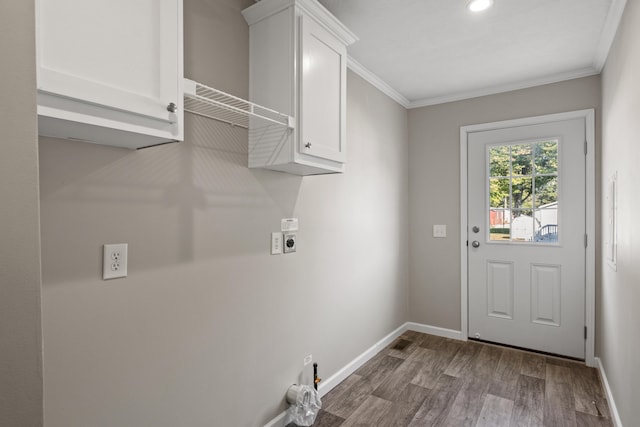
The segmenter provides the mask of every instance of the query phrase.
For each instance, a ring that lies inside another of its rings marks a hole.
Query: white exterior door
[[[585,151],[585,118],[469,133],[467,141],[468,159],[468,295],[469,337],[583,359],[585,355]]]

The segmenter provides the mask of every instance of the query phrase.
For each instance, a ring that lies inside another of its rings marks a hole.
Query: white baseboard
[[[613,398],[612,392],[610,387],[600,358],[595,357],[595,359],[602,383],[605,389],[606,396],[614,427],[623,427],[618,411]]]
[[[372,358],[384,348],[390,344],[398,337],[408,330],[407,323],[405,323],[389,334],[380,340],[337,372],[322,383],[319,387],[319,393],[321,397],[326,394],[359,368]]]
[[[466,337],[463,337],[462,332],[428,325],[411,322],[407,322],[396,329],[380,340],[337,372],[322,382],[318,389],[319,395],[322,397],[343,381],[397,338],[405,332],[409,330],[433,335],[448,338],[466,341]],[[265,427],[284,427],[286,412],[283,412],[263,426]]]
[[[282,412],[282,413],[263,426],[266,427],[285,427],[284,421],[285,423],[286,412]]]
[[[467,337],[464,337],[461,331],[454,330],[438,327],[422,324],[411,322],[406,323],[409,330],[432,335],[448,338],[464,341],[467,341]]]

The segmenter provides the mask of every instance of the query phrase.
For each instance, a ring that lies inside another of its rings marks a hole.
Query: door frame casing
[[[575,111],[509,120],[465,126],[460,126],[460,252],[461,260],[460,264],[461,284],[461,331],[463,339],[468,339],[468,249],[467,245],[468,237],[468,188],[467,184],[468,174],[468,137],[470,133],[569,120],[583,118],[585,122],[586,153],[585,160],[586,171],[585,180],[585,219],[587,242],[585,257],[585,325],[587,329],[585,344],[585,361],[588,366],[595,367],[595,269],[596,227],[595,216],[596,212],[595,195],[595,109],[586,109]]]

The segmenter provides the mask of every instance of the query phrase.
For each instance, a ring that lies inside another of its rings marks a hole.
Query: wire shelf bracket
[[[276,126],[284,130],[291,130],[295,128],[295,121],[293,117],[262,106],[185,78],[184,83],[184,110],[190,113],[248,129],[258,122]]]

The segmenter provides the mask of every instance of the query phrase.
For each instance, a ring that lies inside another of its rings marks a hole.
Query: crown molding
[[[336,37],[347,46],[359,40],[360,39],[343,24],[322,5],[316,0],[270,0],[268,1],[258,1],[241,12],[247,22],[250,26],[268,17],[291,7],[295,7],[314,18],[319,24]]]
[[[411,109],[440,104],[495,94],[555,83],[563,81],[596,75],[600,71],[592,67],[588,67],[578,70],[556,74],[539,78],[513,83],[475,90],[461,92],[449,95],[426,98],[410,102],[407,108]]]
[[[628,0],[613,0],[603,28],[597,48],[594,60],[594,68],[600,72],[601,72],[605,64],[610,49],[612,45],[624,11],[627,1]]]
[[[474,90],[456,93],[449,95],[429,97],[411,101],[375,74],[366,68],[352,57],[348,57],[348,68],[385,94],[404,107],[410,109],[440,104],[517,90],[574,79],[596,75],[602,71],[622,17],[627,0],[613,0],[602,30],[592,65],[581,69],[559,73],[539,78]]]
[[[405,108],[409,108],[410,101],[375,74],[370,71],[354,59],[349,54],[347,64],[348,68],[389,97]]]

